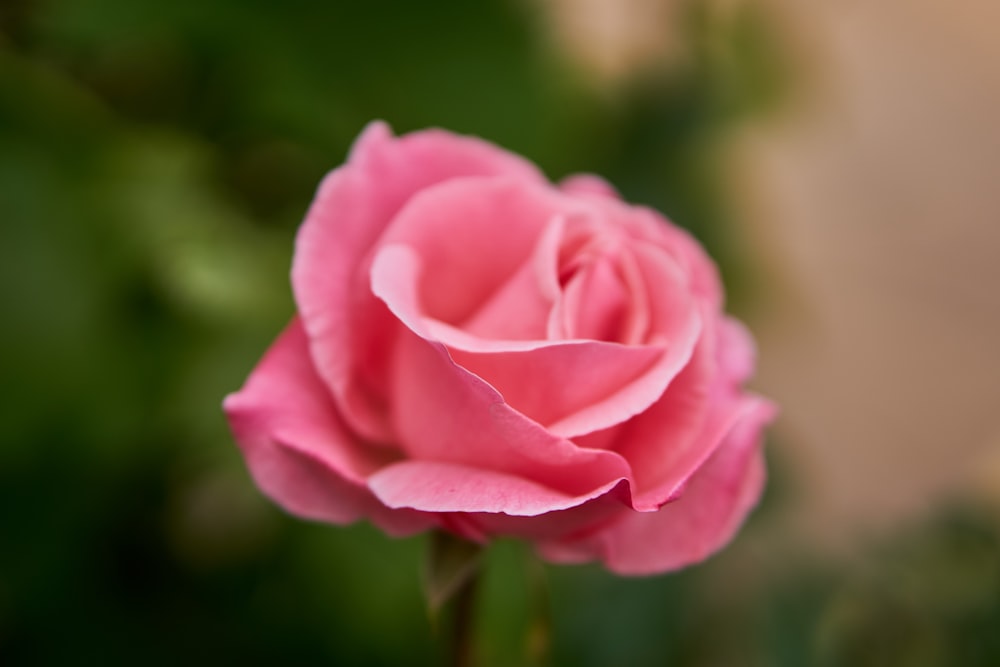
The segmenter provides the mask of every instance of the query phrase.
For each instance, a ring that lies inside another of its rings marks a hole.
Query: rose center
[[[556,327],[550,328],[550,335],[555,333],[561,337],[597,340],[630,344],[640,343],[645,333],[641,315],[644,310],[644,290],[637,272],[629,269],[634,265],[634,260],[621,236],[613,230],[585,228],[568,232],[560,248],[557,269],[557,280],[561,291],[554,308],[558,319]]]

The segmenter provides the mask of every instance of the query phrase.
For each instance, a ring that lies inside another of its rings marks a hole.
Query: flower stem
[[[474,640],[475,622],[475,609],[479,580],[478,571],[463,582],[456,593],[453,601],[452,620],[451,650],[450,663],[453,667],[472,667],[475,659],[475,644]]]
[[[428,555],[424,576],[424,590],[432,625],[439,629],[444,622],[449,656],[449,664],[455,667],[472,667],[475,659],[475,647],[474,643],[476,595],[480,576],[483,550],[481,546],[443,532],[431,533],[428,545]]]
[[[540,560],[530,553],[527,558],[527,579],[529,594],[530,621],[527,631],[526,644],[527,664],[537,666],[549,664],[551,647],[551,610],[545,569]]]

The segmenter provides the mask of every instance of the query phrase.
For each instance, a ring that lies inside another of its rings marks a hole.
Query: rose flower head
[[[340,525],[366,518],[393,536],[436,528],[482,544],[499,535],[528,539],[548,562],[600,561],[617,574],[654,574],[704,559],[729,541],[761,493],[765,475],[761,449],[761,430],[776,414],[772,403],[741,388],[754,369],[754,346],[746,328],[723,312],[723,290],[714,264],[691,236],[648,208],[626,204],[599,177],[575,176],[554,187],[530,162],[481,140],[432,129],[395,138],[384,123],[372,123],[356,141],[346,164],[327,175],[298,233],[291,274],[297,313],[238,391],[225,399],[224,408],[253,478],[265,494],[293,515]]]

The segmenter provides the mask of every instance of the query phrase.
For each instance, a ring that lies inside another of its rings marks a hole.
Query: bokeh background
[[[696,234],[720,263],[735,312],[752,324],[761,349],[757,388],[784,406],[768,444],[771,484],[759,510],[729,550],[681,574],[621,580],[590,566],[535,569],[522,544],[501,541],[490,552],[478,630],[482,665],[532,665],[541,599],[551,607],[549,664],[580,666],[1000,665],[1000,54],[998,6],[986,2],[762,0],[523,0],[407,2],[4,0],[0,4],[0,659],[2,665],[260,664],[391,665],[438,664],[442,655],[418,588],[424,539],[390,540],[365,524],[335,529],[289,518],[263,500],[251,483],[219,410],[293,312],[287,276],[295,230],[322,175],[341,162],[352,139],[373,117],[388,120],[399,133],[433,125],[482,136],[535,160],[554,180],[577,170],[603,173],[631,200],[653,205]]]

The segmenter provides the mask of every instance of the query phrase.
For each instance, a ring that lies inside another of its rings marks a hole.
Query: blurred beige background
[[[922,517],[945,499],[971,494],[1000,503],[1000,41],[1000,4],[985,0],[949,3],[907,0],[820,2],[816,0],[763,0],[759,5],[773,23],[794,75],[792,98],[778,111],[740,128],[724,145],[739,220],[738,234],[763,277],[754,310],[746,314],[758,336],[761,361],[756,385],[784,406],[775,439],[796,497],[790,518],[809,542],[830,546],[849,544]],[[677,2],[666,0],[549,0],[551,12],[570,14],[556,39],[593,71],[600,85],[613,85],[633,71],[662,65],[677,54],[669,45],[674,36],[665,17],[682,15]],[[713,11],[732,12],[741,2],[712,2]]]

